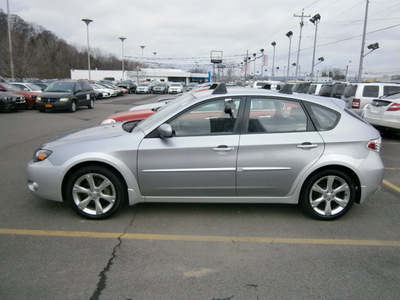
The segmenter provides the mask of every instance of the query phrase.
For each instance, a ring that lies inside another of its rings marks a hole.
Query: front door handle
[[[309,142],[305,142],[299,145],[297,145],[297,149],[298,148],[305,150],[308,150],[313,148],[317,148],[318,146],[318,144],[314,144]]]
[[[235,149],[233,148],[235,147],[229,147],[226,145],[221,145],[217,147],[215,147],[214,146],[213,151],[227,153],[225,152],[229,152]]]

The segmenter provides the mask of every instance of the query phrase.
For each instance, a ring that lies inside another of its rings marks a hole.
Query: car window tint
[[[307,130],[307,116],[299,102],[280,99],[256,98],[251,98],[249,116],[247,122],[247,133],[269,133],[282,132],[305,131]]]
[[[362,97],[378,97],[379,93],[379,86],[369,86],[368,85],[364,86]]]
[[[203,135],[226,134],[232,133],[234,130],[240,103],[240,99],[230,99],[221,99],[201,104],[187,111],[175,119],[169,122],[176,136],[190,136]]]
[[[340,114],[328,108],[317,105],[311,104],[310,107],[312,113],[311,115],[312,117],[317,130],[322,131],[330,130],[334,128],[338,122],[340,118]]]
[[[388,96],[391,95],[395,94],[400,92],[400,86],[384,86],[384,95]]]

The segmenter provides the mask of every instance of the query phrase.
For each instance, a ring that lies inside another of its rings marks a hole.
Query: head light
[[[105,124],[109,124],[116,123],[116,120],[112,119],[107,119],[103,121],[100,123],[104,125]]]
[[[49,157],[51,155],[52,151],[44,149],[40,149],[36,151],[33,157],[33,161],[35,162],[42,161]]]
[[[71,99],[67,98],[60,98],[59,101],[68,101]]]

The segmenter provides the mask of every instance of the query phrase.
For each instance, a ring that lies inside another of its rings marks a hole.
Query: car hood
[[[19,93],[11,92],[0,92],[0,98],[3,97],[9,97],[13,99],[16,97],[21,97],[23,96]]]
[[[143,109],[145,110],[131,111],[127,111],[114,114],[109,116],[101,122],[101,123],[105,121],[105,120],[112,119],[116,121],[116,122],[129,121],[133,121],[142,120],[155,113],[156,112],[150,109]]]
[[[117,123],[119,124],[102,125],[80,129],[71,131],[54,137],[41,145],[41,149],[51,149],[59,146],[65,144],[79,143],[91,141],[96,140],[107,139],[120,136],[127,134],[129,134],[122,129],[122,123]]]

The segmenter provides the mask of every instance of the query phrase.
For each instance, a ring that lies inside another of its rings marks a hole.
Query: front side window
[[[173,120],[169,122],[174,132],[176,137],[183,136],[213,135],[218,134],[228,134],[233,133],[236,124],[238,111],[240,104],[240,99],[220,99],[200,104],[192,108]]]
[[[248,119],[247,130],[248,133],[269,133],[284,132],[307,131],[307,115],[299,102],[281,99],[256,98],[252,98],[250,102],[250,110]]]

